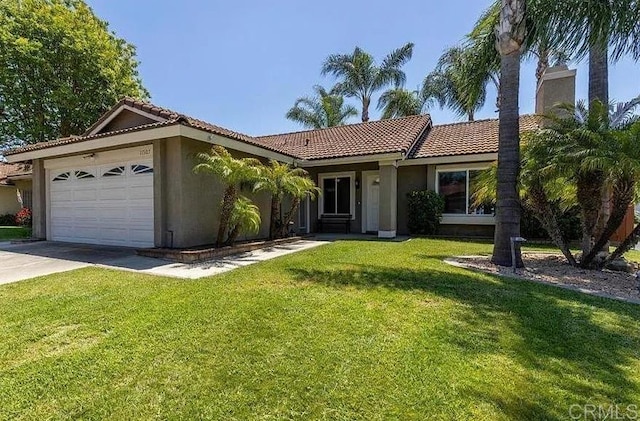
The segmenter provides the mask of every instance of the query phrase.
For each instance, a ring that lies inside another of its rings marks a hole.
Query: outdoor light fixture
[[[522,237],[511,237],[510,240],[511,250],[512,264],[513,272],[516,273],[517,266],[516,257],[516,246],[520,246],[521,244],[522,243],[528,241]]]
[[[91,154],[84,156],[83,159],[90,159],[91,161],[95,161],[96,158],[96,154],[95,153],[91,153]]]

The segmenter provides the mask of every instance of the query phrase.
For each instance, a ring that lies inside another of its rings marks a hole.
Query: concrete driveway
[[[325,241],[316,241],[302,240],[296,242],[207,262],[190,264],[176,263],[158,259],[138,256],[132,248],[51,242],[46,241],[16,244],[0,243],[0,284],[8,283],[56,273],[63,272],[90,266],[95,266],[165,276],[189,279],[195,279],[218,274],[237,268],[325,244]]]

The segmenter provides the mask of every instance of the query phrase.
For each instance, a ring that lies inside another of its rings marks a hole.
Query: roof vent
[[[305,140],[305,146],[308,146],[310,141],[307,137]]]

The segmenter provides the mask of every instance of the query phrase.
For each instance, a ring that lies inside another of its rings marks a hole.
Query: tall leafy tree
[[[81,133],[103,113],[123,96],[147,98],[148,94],[140,80],[134,46],[109,31],[108,24],[98,18],[82,0],[20,0],[22,1],[0,1],[0,147],[38,142]]]
[[[345,103],[342,95],[334,90],[328,91],[320,85],[314,86],[315,96],[298,98],[293,106],[286,114],[287,119],[300,123],[303,127],[314,129],[319,129],[347,124],[349,118],[357,115],[358,113],[355,107]]]
[[[243,204],[236,206],[239,195],[240,185],[244,183],[254,183],[260,178],[262,164],[259,160],[251,158],[236,159],[222,146],[214,145],[209,153],[198,153],[197,157],[200,162],[192,169],[196,173],[204,173],[216,176],[224,184],[224,190],[219,221],[219,227],[216,239],[216,246],[235,241],[235,237],[229,235],[239,223],[246,225],[244,216],[236,221],[231,221],[235,211],[245,215],[249,212]],[[235,223],[229,230],[231,222]]]
[[[373,56],[357,46],[351,54],[333,54],[326,59],[322,67],[322,75],[331,74],[339,79],[338,89],[346,96],[356,98],[361,102],[362,108],[361,118],[363,122],[369,121],[369,110],[373,94],[393,85],[399,87],[405,83],[406,77],[401,67],[411,59],[414,43],[408,43],[386,55],[380,64],[377,64]]]
[[[497,41],[496,45],[501,57],[500,79],[499,146],[498,151],[496,225],[492,262],[502,266],[511,266],[511,237],[520,237],[520,228],[521,212],[518,188],[518,181],[520,166],[519,123],[519,101],[520,67],[521,53],[525,43],[527,34],[526,19],[526,0],[502,0],[502,7],[500,11],[500,20],[497,29]],[[516,266],[523,266],[519,248],[516,254]]]

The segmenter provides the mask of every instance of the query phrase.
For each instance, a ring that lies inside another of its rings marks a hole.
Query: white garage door
[[[153,166],[151,160],[135,160],[98,165],[69,167],[49,170],[50,240],[58,241],[138,247],[152,247],[154,243],[153,188]]]

